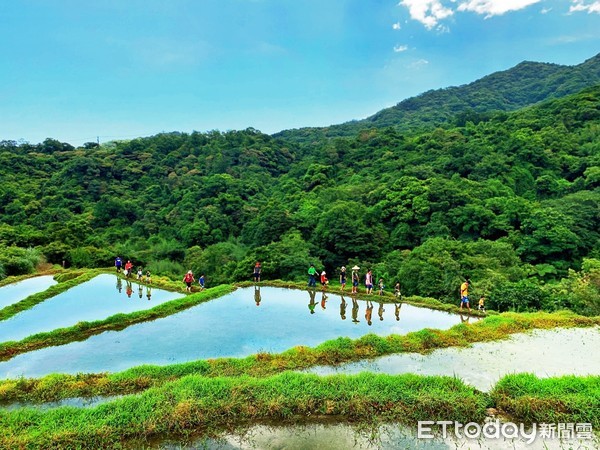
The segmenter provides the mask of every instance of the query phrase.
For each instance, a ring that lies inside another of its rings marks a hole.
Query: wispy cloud
[[[407,45],[398,45],[393,48],[394,52],[398,53],[403,52],[409,49]]]
[[[424,59],[419,59],[409,64],[408,67],[410,69],[419,69],[428,65],[429,63],[430,62]]]
[[[420,22],[428,29],[432,29],[438,26],[439,22],[453,15],[454,14],[453,10],[444,6],[440,0],[402,0],[399,4],[408,8],[411,18]]]
[[[600,0],[595,0],[591,1],[587,0],[572,0],[572,4],[568,12],[581,12],[596,13],[600,14]]]

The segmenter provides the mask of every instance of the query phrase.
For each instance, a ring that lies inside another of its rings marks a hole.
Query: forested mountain
[[[547,100],[562,97],[579,92],[583,89],[600,83],[600,53],[581,64],[573,66],[532,62],[523,62],[508,70],[492,74],[466,85],[428,91],[418,96],[403,100],[395,106],[384,109],[365,119],[328,127],[306,128],[282,131],[278,136],[303,142],[329,137],[352,136],[365,129],[391,127],[397,131],[408,132],[429,130],[441,126],[464,125],[467,121],[476,122],[487,119],[493,113],[501,111],[512,111]]]
[[[327,270],[333,280],[340,264],[370,267],[390,285],[399,279],[405,294],[427,295],[454,301],[461,278],[470,274],[477,293],[488,295],[493,308],[572,308],[583,313],[600,313],[600,84],[581,92],[515,111],[490,114],[484,120],[466,121],[428,131],[402,133],[394,127],[369,129],[350,137],[314,140],[309,144],[267,135],[253,129],[220,133],[169,133],[99,146],[90,143],[79,149],[49,138],[39,145],[0,141],[0,276],[32,270],[33,261],[42,253],[50,262],[75,266],[108,266],[118,254],[150,269],[155,273],[177,277],[187,269],[206,272],[209,283],[248,279],[255,260],[263,261],[263,278],[302,279],[310,262]]]

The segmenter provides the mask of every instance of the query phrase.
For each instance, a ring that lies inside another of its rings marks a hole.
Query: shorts
[[[464,296],[462,297],[461,298],[461,302],[462,304],[469,303],[469,299],[468,296]]]
[[[191,287],[192,286],[192,282],[186,282],[187,287]]]
[[[368,289],[372,289],[373,287],[373,285],[371,284],[366,284],[366,288]]]
[[[346,279],[347,278],[343,277],[341,279],[341,284],[346,284]]]
[[[353,284],[354,287],[356,287],[360,284],[359,283],[358,281],[354,281]]]

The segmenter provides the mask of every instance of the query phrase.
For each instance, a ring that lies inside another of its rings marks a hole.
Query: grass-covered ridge
[[[402,352],[425,353],[440,348],[469,346],[473,343],[504,339],[512,334],[537,329],[547,329],[559,327],[586,327],[600,325],[600,317],[593,318],[583,317],[567,311],[556,313],[530,313],[526,314],[508,313],[492,316],[472,324],[461,323],[447,330],[426,329],[400,336],[394,335],[383,337],[370,334],[355,340],[341,337],[324,343],[314,348],[299,346],[278,354],[261,353],[243,358],[224,358],[204,360],[166,366],[156,366],[144,365],[114,374],[84,374],[72,375],[56,374],[37,379],[17,379],[0,381],[0,401],[52,401],[72,397],[90,397],[100,395],[113,395],[133,393],[192,374],[210,377],[250,375],[260,377],[268,376],[288,370],[300,370],[319,365],[338,364]]]
[[[120,399],[89,409],[65,407],[43,412],[32,409],[16,411],[0,411],[0,448],[23,448],[33,446],[40,448],[118,448],[124,439],[141,439],[170,434],[181,435],[196,431],[212,434],[227,427],[250,421],[273,420],[293,423],[306,417],[330,416],[343,420],[391,420],[411,424],[420,419],[436,420],[483,421],[488,398],[454,377],[424,377],[413,375],[396,376],[365,374],[350,376],[339,375],[326,377],[306,374],[285,373],[261,379],[244,376],[233,378],[226,377],[208,378],[194,375],[151,389],[139,395]]]

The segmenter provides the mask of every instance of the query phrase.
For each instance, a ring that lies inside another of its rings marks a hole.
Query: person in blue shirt
[[[116,272],[119,273],[121,272],[122,266],[122,260],[120,257],[116,257],[115,262]]]
[[[201,289],[202,291],[205,287],[205,278],[204,274],[202,274],[199,279],[200,290]]]

